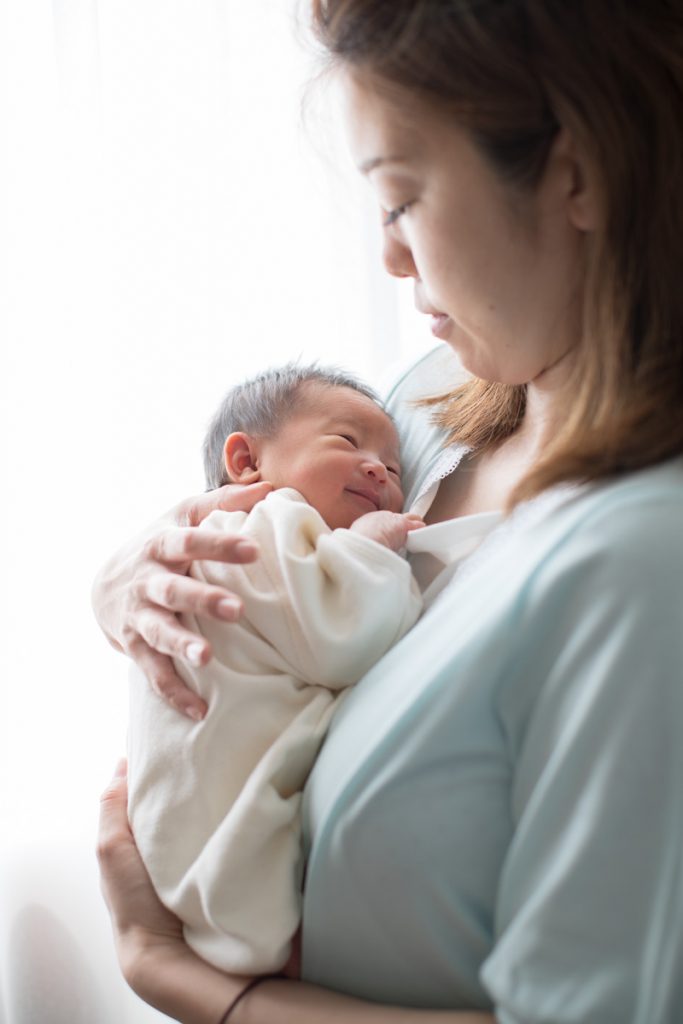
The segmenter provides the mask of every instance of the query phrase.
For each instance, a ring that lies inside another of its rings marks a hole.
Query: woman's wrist
[[[248,977],[227,975],[203,961],[181,940],[160,939],[140,931],[121,940],[119,957],[124,976],[131,989],[143,1000],[168,1016],[185,1024],[217,1024],[223,1017],[227,1008],[240,994],[252,979]]]

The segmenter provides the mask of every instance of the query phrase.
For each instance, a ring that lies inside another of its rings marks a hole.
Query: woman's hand
[[[251,541],[202,529],[199,524],[214,509],[247,512],[273,489],[268,482],[248,486],[230,485],[183,502],[109,560],[97,576],[93,589],[93,605],[98,622],[113,646],[133,658],[145,674],[155,691],[181,712],[198,721],[206,713],[206,706],[199,696],[189,689],[175,671],[171,657],[183,659],[196,666],[207,663],[211,656],[211,646],[206,639],[187,630],[178,619],[178,613],[205,615],[232,622],[241,612],[241,602],[235,594],[187,577],[191,562],[200,559],[240,563],[254,560],[259,552]]]
[[[102,892],[110,913],[118,955],[124,975],[129,982],[140,957],[144,957],[146,950],[156,947],[178,947],[184,944],[182,925],[179,919],[162,905],[158,898],[139,854],[128,822],[127,811],[127,776],[126,763],[123,759],[117,767],[115,776],[101,797],[101,806],[97,853],[100,866]]]
[[[213,1024],[250,979],[240,976],[230,976],[216,970],[195,955],[184,941],[181,921],[162,905],[156,894],[138,851],[128,822],[126,763],[124,759],[119,764],[114,777],[102,796],[97,851],[100,868],[102,892],[110,914],[118,958],[125,980],[142,999],[175,1019],[192,1024]]]
[[[251,979],[222,973],[195,955],[183,939],[181,922],[159,902],[137,848],[128,823],[126,767],[122,760],[114,778],[102,795],[98,847],[102,890],[110,913],[119,962],[128,984],[143,1000],[182,1024],[216,1024]],[[473,1012],[425,1011],[382,1006],[289,979],[299,977],[299,935],[282,979],[268,980],[248,994],[231,1017],[231,1021],[267,1022],[275,1020],[294,1020],[301,1024],[318,1024],[321,1020],[343,1024],[460,1024],[494,1024],[493,1016]]]

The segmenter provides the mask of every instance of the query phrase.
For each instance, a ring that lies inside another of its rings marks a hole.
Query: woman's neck
[[[516,487],[539,459],[562,418],[562,398],[570,367],[566,359],[556,364],[528,385],[526,407],[522,420],[513,434],[494,448],[465,459],[454,473],[443,481],[426,518],[427,523],[434,523],[461,516],[504,509]]]
[[[565,411],[569,380],[574,366],[574,351],[573,349],[527,385],[526,407],[523,419],[513,436],[523,448],[527,449],[531,464],[539,458],[544,448],[560,425]]]

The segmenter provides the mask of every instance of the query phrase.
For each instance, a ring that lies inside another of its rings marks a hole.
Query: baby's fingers
[[[194,691],[189,688],[176,671],[171,658],[154,650],[140,640],[131,653],[153,690],[164,700],[182,714],[194,721],[200,721],[206,715],[207,705]]]
[[[419,515],[412,513],[408,513],[403,516],[407,530],[410,531],[424,527],[426,525],[423,520]]]

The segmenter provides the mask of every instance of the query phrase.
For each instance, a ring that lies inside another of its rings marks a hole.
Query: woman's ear
[[[564,125],[559,131],[552,147],[552,155],[561,171],[569,219],[571,223],[577,230],[585,232],[593,231],[599,227],[601,206],[599,199],[598,181],[594,166],[570,130]]]
[[[234,432],[227,437],[224,447],[223,455],[225,468],[231,483],[249,484],[257,482],[262,478],[258,466],[258,456],[256,442],[248,435],[242,432]]]

